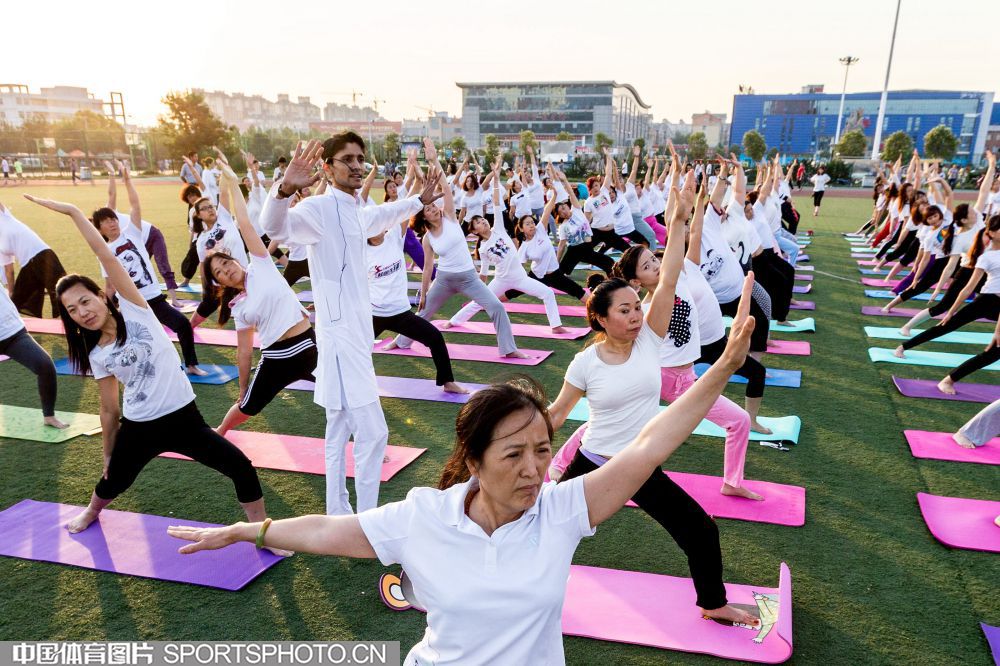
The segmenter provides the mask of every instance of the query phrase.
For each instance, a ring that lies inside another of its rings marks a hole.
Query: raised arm
[[[634,184],[638,170],[641,151],[640,146],[633,146],[632,155],[633,153],[633,160],[629,175],[628,182]]]
[[[678,192],[675,188],[671,193],[671,199],[677,203],[669,223],[668,237],[663,259],[660,269],[658,285],[652,296],[651,304],[646,316],[646,322],[659,337],[666,337],[674,305],[676,285],[684,261],[684,226],[690,214],[696,196],[693,170],[686,175],[683,191]]]
[[[982,179],[977,199],[973,207],[981,213],[985,211],[985,208],[996,172],[996,156],[990,151],[986,151],[985,156],[988,163],[988,168]]]
[[[492,174],[493,178],[492,182],[493,188],[493,206],[494,210],[492,228],[497,229],[499,223],[499,228],[504,229],[503,222],[502,208],[500,196],[500,179],[499,175],[501,167],[501,159],[499,156],[493,166]],[[482,266],[486,266],[486,262],[482,262]]]
[[[250,219],[246,204],[239,189],[237,176],[228,163],[220,162],[221,177],[220,190],[220,199],[222,193],[227,191],[231,194],[232,206],[231,213],[236,220],[243,241],[251,255],[258,257],[269,257],[267,248],[254,229]]]
[[[609,150],[605,148],[604,152],[605,160],[605,176],[602,187],[606,190],[611,187],[614,177],[615,166]]]
[[[739,306],[725,350],[722,356],[693,386],[648,423],[633,442],[602,466],[584,476],[584,487],[591,527],[597,526],[620,510],[648,479],[650,475],[688,438],[720,395],[732,373],[745,362],[755,321],[749,315],[754,272],[750,272],[745,279]]]
[[[260,220],[261,226],[269,237],[280,241],[291,240],[302,245],[314,244],[321,238],[323,230],[318,220],[301,218],[302,224],[291,224],[289,215],[290,197],[303,188],[313,186],[322,176],[313,173],[315,164],[322,154],[322,143],[317,140],[310,140],[306,145],[299,142],[279,182],[274,183],[261,211]]]
[[[141,230],[141,223],[142,219],[140,199],[130,175],[128,166],[119,161],[115,163],[119,168],[126,188],[131,209],[130,212],[130,219],[131,223],[137,230]]]
[[[372,169],[366,177],[361,190],[360,196],[361,202],[367,202],[369,194],[378,172],[378,165],[377,161],[373,156]]]
[[[195,183],[199,190],[204,194],[206,189],[204,184],[194,162],[188,156],[183,156],[183,159],[189,170],[196,182]]]
[[[108,276],[109,281],[115,289],[119,296],[140,307],[147,307],[146,302],[131,278],[112,252],[98,231],[82,213],[77,207],[71,204],[38,198],[24,193],[25,198],[46,208],[70,217],[85,240],[98,259]]]
[[[721,210],[727,187],[728,189],[729,162],[720,158],[720,172],[710,197],[710,202],[717,210]],[[732,155],[734,165],[739,162],[734,155]]]
[[[709,200],[707,192],[707,183],[703,180],[702,186],[698,193],[698,197],[695,203],[695,210],[689,227],[688,238],[688,248],[686,258],[696,264],[700,264],[701,258],[700,250],[701,248],[702,232],[705,210]]]
[[[568,193],[571,205],[576,208],[582,208],[582,205],[575,193],[576,188],[570,184],[564,172],[560,170],[556,170],[555,172],[567,193]]]
[[[111,161],[105,160],[104,162],[108,175],[108,190],[107,207],[112,210],[117,210],[117,188],[115,168]]]

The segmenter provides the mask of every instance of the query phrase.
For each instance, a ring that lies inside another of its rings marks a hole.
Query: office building
[[[243,93],[228,93],[221,91],[208,91],[193,88],[194,92],[202,95],[210,109],[227,125],[235,125],[242,131],[252,126],[261,129],[275,129],[288,128],[299,131],[307,131],[310,123],[322,120],[320,108],[311,102],[309,96],[300,96],[293,102],[287,94],[279,94],[276,101],[269,100],[260,95],[247,95]]]
[[[69,86],[56,86],[48,88],[41,88],[38,93],[30,93],[27,84],[0,84],[0,121],[18,127],[31,118],[40,118],[50,122],[57,122],[71,117],[79,111],[85,110],[104,115],[104,103],[85,88]]]

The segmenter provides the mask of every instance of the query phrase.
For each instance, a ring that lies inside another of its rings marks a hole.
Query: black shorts
[[[300,380],[315,381],[314,374],[318,359],[314,330],[310,327],[305,332],[274,343],[261,351],[261,358],[252,376],[245,395],[239,406],[240,411],[246,415],[252,416],[257,414],[276,397],[279,392],[293,382]]]
[[[813,202],[815,207],[820,207],[821,203],[825,191],[813,191]]]

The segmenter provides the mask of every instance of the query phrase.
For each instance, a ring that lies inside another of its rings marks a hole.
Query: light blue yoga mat
[[[788,370],[773,368],[768,368],[764,386],[794,388],[799,388],[801,385],[801,371],[797,370]],[[699,363],[694,366],[695,372],[699,377],[706,372],[710,365],[706,363]],[[733,374],[728,383],[743,384],[749,383],[747,379],[741,376]]]
[[[987,345],[992,338],[992,333],[961,331],[953,331],[935,339],[932,342]],[[900,333],[899,328],[885,327],[865,326],[865,332],[868,337],[881,339],[900,340],[910,339]],[[913,329],[914,336],[922,332],[922,329]]]
[[[787,325],[771,320],[769,331],[776,332],[801,333],[806,332],[816,332],[815,319],[811,317],[807,317],[799,320],[790,321]],[[724,315],[723,320],[724,325],[727,329],[731,327],[732,323],[732,318]]]
[[[865,289],[865,295],[874,298],[891,299],[897,295],[888,290],[879,290]],[[930,293],[923,293],[915,296],[909,300],[915,300],[930,301]],[[937,300],[943,299],[943,294],[939,294]]]
[[[179,293],[200,294],[202,293],[202,288],[200,284],[190,284],[181,288],[179,285],[175,291]],[[167,287],[165,283],[159,283],[160,291],[166,291]]]
[[[758,423],[774,431],[769,436],[751,431],[749,439],[753,441],[788,441],[796,444],[801,428],[801,419],[796,416],[788,416],[784,417],[758,417]],[[724,429],[704,419],[694,431],[693,434],[711,437],[725,438]],[[566,419],[576,421],[589,421],[589,405],[586,398],[581,398],[568,415]],[[666,406],[661,405],[660,410],[666,409]]]
[[[876,270],[869,268],[859,268],[859,272],[864,275],[873,276],[885,276],[889,273],[889,269]],[[909,273],[909,271],[904,270],[897,273],[897,276],[901,278],[907,276]]]
[[[852,247],[851,251],[855,253],[868,254],[875,254],[879,251],[877,248],[863,247]]]
[[[204,384],[221,385],[239,378],[238,367],[231,365],[219,365],[202,363],[197,366],[210,374],[204,376],[186,375],[190,382],[194,384]],[[54,359],[54,364],[57,374],[64,375],[75,375],[79,376],[72,367],[68,358]]]
[[[966,354],[913,350],[907,350],[903,359],[895,357],[892,349],[872,347],[868,351],[872,362],[887,362],[891,363],[953,368],[958,366],[974,356],[970,354]],[[982,369],[986,370],[1000,370],[1000,362],[996,362]]]

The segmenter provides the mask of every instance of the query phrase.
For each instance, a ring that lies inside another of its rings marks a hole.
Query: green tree
[[[386,135],[383,144],[383,148],[388,160],[397,161],[400,157],[400,147],[398,134],[394,133],[390,133]]]
[[[168,110],[167,114],[159,117],[159,126],[167,140],[170,149],[174,155],[182,155],[191,151],[204,151],[214,145],[224,144],[227,137],[227,129],[220,119],[214,115],[205,102],[202,95],[191,92],[170,92],[162,100]]]
[[[519,148],[522,153],[526,153],[529,148],[533,149],[537,151],[538,143],[535,134],[532,130],[521,130],[519,137]]]
[[[460,157],[467,149],[467,144],[465,140],[462,136],[455,136],[449,144],[452,150],[456,153],[456,157]]]
[[[743,136],[743,152],[755,162],[759,162],[765,156],[767,149],[766,143],[762,135],[755,130],[749,130]]]
[[[890,135],[885,142],[880,155],[881,159],[887,162],[894,162],[901,157],[905,161],[912,152],[913,148],[913,142],[910,136],[901,130]]]
[[[846,132],[842,135],[836,147],[836,152],[843,157],[860,157],[865,154],[867,147],[867,140],[862,130],[857,129]]]
[[[56,140],[57,146],[65,151],[80,150],[92,155],[127,152],[123,128],[116,122],[100,114],[85,109],[51,126],[52,135]]]
[[[602,132],[597,132],[594,137],[595,149],[598,155],[603,154],[605,148],[609,148],[613,146],[614,142],[609,136]]]
[[[959,144],[959,140],[953,133],[950,128],[944,125],[939,125],[929,131],[924,137],[924,152],[926,156],[933,158],[939,158],[943,160],[951,160],[957,151]]]
[[[705,134],[702,132],[695,132],[690,135],[687,142],[687,149],[686,154],[689,159],[702,160],[706,158],[709,146],[708,146]]]
[[[692,134],[678,131],[673,136],[671,140],[674,144],[679,145],[686,145],[689,141],[691,135]]]
[[[556,134],[555,141],[570,141],[574,140],[574,136],[569,132],[564,130]]]
[[[646,142],[644,138],[640,137],[633,140],[633,146],[639,146],[641,154],[645,154],[645,150]]]
[[[776,147],[772,147],[772,148],[768,150],[767,155],[768,160],[773,160],[778,154],[778,150]]]
[[[501,151],[498,137],[494,134],[490,133],[485,135],[484,140],[484,148],[483,153],[486,159],[487,167],[491,166],[496,159],[500,154]]]

